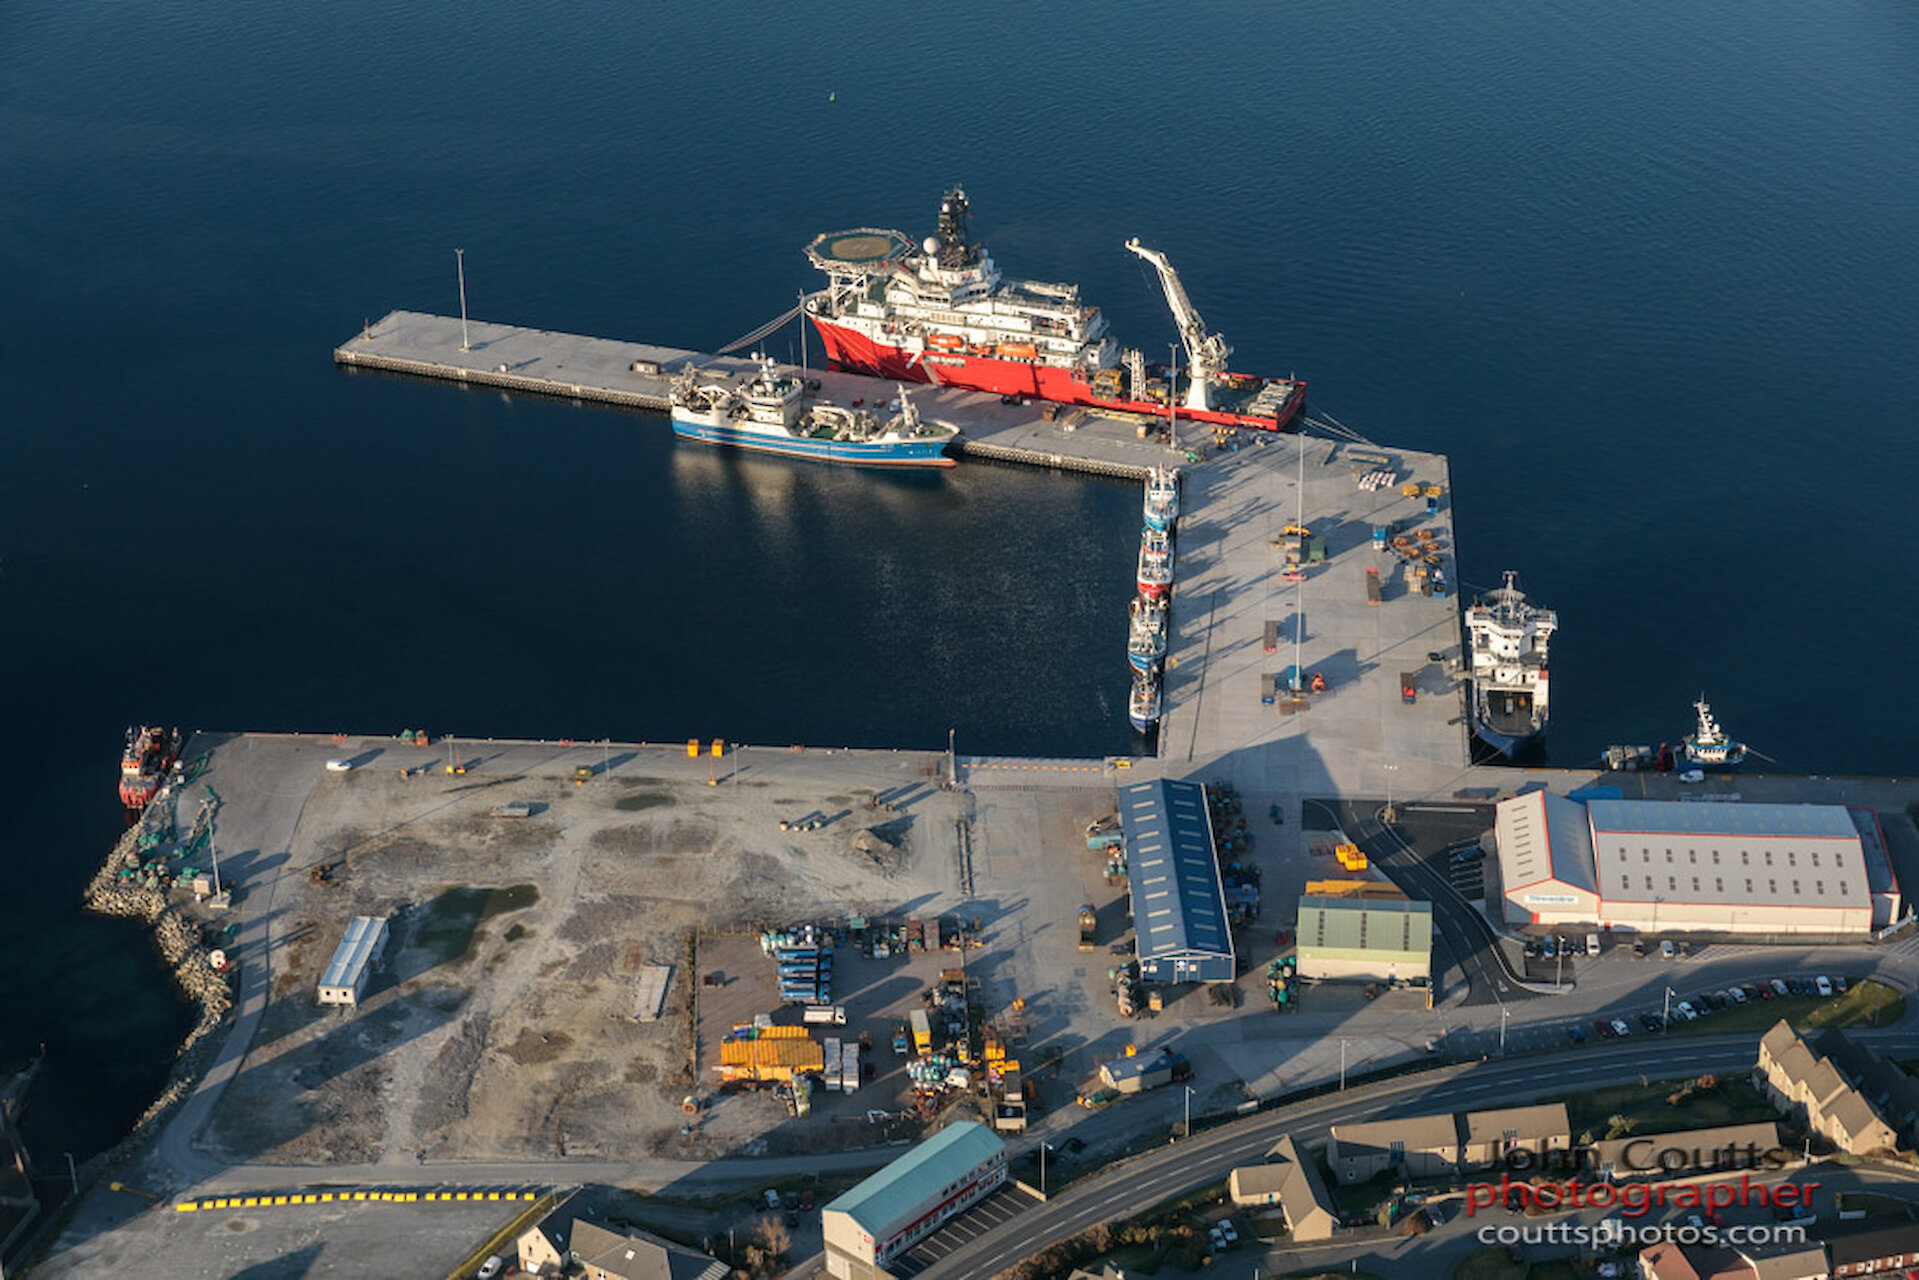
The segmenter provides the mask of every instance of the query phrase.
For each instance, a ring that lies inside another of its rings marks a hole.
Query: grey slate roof
[[[1119,810],[1124,831],[1135,923],[1139,938],[1138,954],[1145,960],[1200,953],[1230,957],[1233,952],[1222,885],[1202,785],[1189,781],[1158,780],[1119,787]]]
[[[618,1233],[584,1218],[574,1218],[569,1245],[570,1253],[586,1267],[588,1280],[596,1280],[600,1270],[620,1280],[723,1280],[729,1270],[723,1262],[642,1232]]]

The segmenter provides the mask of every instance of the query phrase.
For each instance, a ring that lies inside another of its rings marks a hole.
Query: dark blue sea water
[[[710,348],[788,307],[811,274],[798,250],[818,229],[867,222],[925,233],[944,185],[965,183],[981,235],[1012,274],[1077,282],[1149,354],[1175,335],[1154,283],[1120,245],[1131,234],[1168,251],[1243,369],[1308,377],[1314,406],[1377,438],[1452,455],[1462,577],[1486,585],[1506,566],[1560,615],[1552,760],[1576,764],[1608,742],[1676,736],[1703,688],[1730,729],[1797,771],[1919,773],[1908,514],[1919,461],[1909,380],[1919,322],[1919,10],[1896,4],[1351,3],[834,5],[70,4],[19,0],[0,14],[0,619],[7,886],[0,1061],[51,1047],[28,1127],[44,1161],[111,1142],[156,1086],[186,1020],[136,932],[77,914],[76,893],[115,835],[114,756],[129,720],[213,726],[938,745],[950,725],[970,750],[1094,753],[1125,748],[1117,642],[1137,507],[1131,488],[979,466],[937,478],[858,475],[676,448],[660,420],[336,372],[328,350],[390,307],[455,311],[454,247],[463,248],[476,317]]]

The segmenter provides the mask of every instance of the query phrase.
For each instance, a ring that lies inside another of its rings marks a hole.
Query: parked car
[[[1728,998],[1723,992],[1713,991],[1703,993],[1697,998],[1707,1009],[1723,1009],[1728,1002]]]
[[[1662,1030],[1664,1025],[1660,1015],[1648,1012],[1638,1015],[1638,1019],[1642,1027],[1649,1032],[1656,1033]]]
[[[1601,945],[1599,935],[1595,933],[1586,935],[1586,952],[1588,956],[1597,956],[1601,954]]]
[[[1776,996],[1784,996],[1789,994],[1790,989],[1786,983],[1780,979],[1775,978],[1771,980],[1770,985]]]
[[[1837,976],[1832,979],[1835,990],[1838,994],[1843,995],[1847,993],[1848,989],[1847,979],[1843,976]]]
[[[1611,1024],[1616,1036],[1623,1037],[1629,1036],[1630,1030],[1626,1023],[1622,1020],[1618,1019],[1614,1019]]]
[[[1674,943],[1670,940],[1661,941],[1660,950],[1662,959],[1671,960],[1675,958],[1675,948]]]
[[[1236,1229],[1231,1219],[1227,1218],[1221,1220],[1217,1225],[1227,1245],[1236,1244],[1238,1238]]]
[[[1585,1031],[1579,1026],[1575,1024],[1566,1028],[1568,1039],[1574,1044],[1582,1044],[1586,1039]]]
[[[1726,994],[1734,1004],[1743,1004],[1748,1002],[1749,998],[1744,988],[1737,986],[1727,988]]]
[[[499,1255],[492,1255],[485,1260],[475,1274],[477,1280],[490,1280],[499,1275],[504,1265],[504,1259]]]
[[[781,1200],[780,1193],[775,1189],[769,1188],[764,1192],[763,1199],[765,1207],[769,1210],[778,1210],[781,1206]]]
[[[1830,997],[1835,993],[1832,984],[1826,976],[1820,976],[1815,979],[1817,994],[1823,997]]]
[[[1540,941],[1541,955],[1545,958],[1555,958],[1557,954],[1556,939],[1550,935]]]
[[[1634,940],[1631,947],[1634,958],[1642,958],[1646,955],[1644,942],[1640,940]]]
[[[1697,1009],[1688,1001],[1682,1001],[1674,1008],[1676,1012],[1688,1022],[1697,1020],[1700,1015]]]
[[[1594,1019],[1593,1026],[1594,1030],[1600,1034],[1602,1038],[1608,1039],[1613,1038],[1618,1034],[1614,1029],[1613,1024],[1609,1019]]]

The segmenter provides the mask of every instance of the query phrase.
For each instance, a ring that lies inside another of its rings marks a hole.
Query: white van
[[[1601,952],[1601,948],[1599,935],[1595,933],[1586,935],[1586,955],[1591,956],[1598,956]]]

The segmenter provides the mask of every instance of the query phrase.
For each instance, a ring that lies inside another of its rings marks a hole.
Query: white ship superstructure
[[[1472,605],[1465,614],[1472,685],[1474,729],[1481,739],[1503,755],[1510,755],[1544,735],[1550,717],[1550,688],[1547,664],[1549,643],[1556,628],[1556,613],[1530,604],[1516,585],[1516,572],[1506,571],[1503,586]]]

